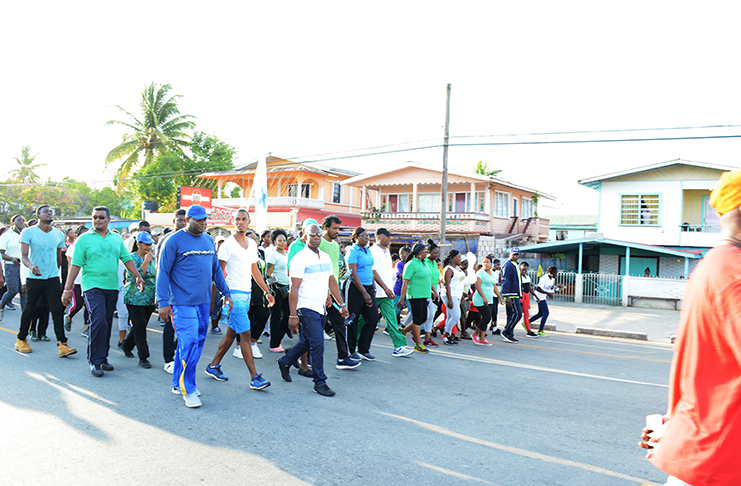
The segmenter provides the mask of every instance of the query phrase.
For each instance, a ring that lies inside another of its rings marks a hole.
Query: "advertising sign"
[[[212,189],[192,187],[182,186],[178,186],[178,208],[186,208],[192,205],[199,205],[205,208],[207,213],[211,214],[212,203]]]
[[[210,216],[208,220],[208,226],[233,226],[233,215],[234,209],[214,205],[211,208]]]

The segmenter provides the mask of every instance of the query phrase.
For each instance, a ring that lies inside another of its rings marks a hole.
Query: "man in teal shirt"
[[[53,210],[47,205],[42,205],[37,208],[36,213],[38,224],[23,230],[20,235],[21,255],[21,263],[31,270],[26,281],[26,303],[21,318],[20,327],[15,348],[18,352],[29,353],[33,351],[27,342],[29,327],[36,314],[39,302],[45,300],[52,315],[56,337],[58,342],[58,356],[65,357],[76,354],[77,350],[68,346],[64,328],[64,308],[61,304],[60,299],[61,291],[59,273],[59,268],[61,264],[61,249],[65,247],[65,234],[52,226],[53,218]]]
[[[102,377],[105,371],[111,371],[115,368],[107,361],[109,349],[113,315],[117,304],[119,288],[118,275],[118,261],[120,260],[134,277],[140,292],[144,287],[144,282],[122,240],[119,235],[109,230],[110,212],[107,207],[100,206],[93,209],[92,222],[93,230],[81,235],[76,241],[74,254],[61,302],[66,306],[71,300],[73,295],[74,280],[82,268],[81,285],[84,299],[88,308],[90,322],[88,344],[88,360],[93,376]]]

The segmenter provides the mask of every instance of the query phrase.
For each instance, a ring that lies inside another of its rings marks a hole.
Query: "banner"
[[[212,203],[212,189],[182,186],[179,186],[177,191],[178,201],[178,208],[187,208],[193,205],[198,205],[204,207],[207,213],[211,213]]]
[[[210,215],[207,222],[209,226],[233,226],[233,217],[234,209],[214,205],[211,206]]]

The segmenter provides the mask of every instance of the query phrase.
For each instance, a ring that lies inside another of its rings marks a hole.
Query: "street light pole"
[[[442,198],[441,204],[440,245],[444,245],[446,234],[446,214],[448,199],[448,154],[449,132],[450,104],[451,84],[447,83],[446,109],[446,113],[444,133],[443,156]]]

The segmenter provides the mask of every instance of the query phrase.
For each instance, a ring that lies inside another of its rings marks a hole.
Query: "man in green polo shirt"
[[[144,289],[144,282],[122,240],[118,234],[109,231],[110,213],[108,207],[100,206],[93,209],[92,222],[94,231],[90,231],[80,236],[76,241],[74,254],[62,298],[62,302],[65,306],[71,301],[75,279],[82,268],[81,285],[90,320],[88,344],[88,360],[93,376],[102,377],[105,371],[110,371],[114,369],[107,359],[109,348],[113,315],[117,304],[119,288],[118,275],[118,261],[120,260],[134,277],[140,290]]]

